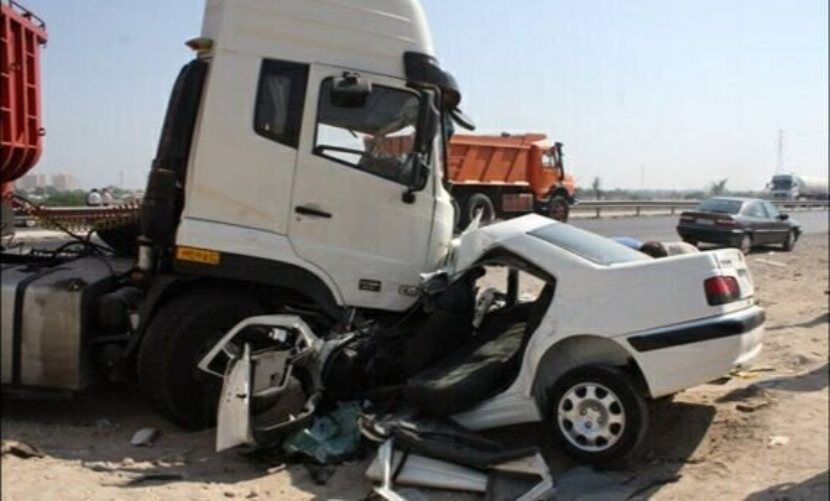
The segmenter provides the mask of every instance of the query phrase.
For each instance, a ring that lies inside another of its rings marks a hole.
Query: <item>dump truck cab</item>
[[[183,70],[173,94],[146,196],[140,266],[143,270],[230,276],[286,285],[335,305],[400,311],[412,304],[419,273],[434,270],[446,255],[452,231],[452,205],[441,181],[446,151],[441,117],[457,105],[460,95],[452,77],[438,66],[423,10],[417,1],[330,3],[300,0],[278,2],[209,0],[201,37],[189,42],[199,56]],[[382,144],[410,135],[406,150],[390,153]]]

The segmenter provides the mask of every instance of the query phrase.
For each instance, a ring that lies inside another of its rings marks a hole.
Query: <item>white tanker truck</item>
[[[794,174],[778,174],[773,176],[766,189],[770,199],[777,200],[790,200],[813,199],[824,200],[828,199],[828,178],[808,177],[801,176]]]

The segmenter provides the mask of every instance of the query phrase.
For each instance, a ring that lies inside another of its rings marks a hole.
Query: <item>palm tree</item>
[[[592,191],[593,189],[595,195],[595,199],[598,200],[601,198],[601,181],[600,177],[595,177],[592,183]]]
[[[715,181],[710,183],[709,191],[711,196],[718,196],[722,195],[726,193],[726,185],[729,179],[725,178],[719,181]]]

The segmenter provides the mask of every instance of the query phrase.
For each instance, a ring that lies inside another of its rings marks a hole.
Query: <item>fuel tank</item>
[[[0,379],[5,393],[15,389],[33,388],[48,390],[78,391],[84,389],[91,381],[91,365],[88,359],[87,341],[95,323],[97,298],[114,288],[115,273],[128,269],[132,261],[92,257],[85,257],[55,265],[21,264],[3,263],[0,284],[0,354]]]

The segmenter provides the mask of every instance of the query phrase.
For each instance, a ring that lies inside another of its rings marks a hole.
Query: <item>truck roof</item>
[[[434,56],[434,48],[425,14],[419,0],[207,0],[201,36],[212,39],[214,51],[228,51],[290,61],[313,62],[374,72],[400,78],[404,75],[403,55],[407,50]]]

